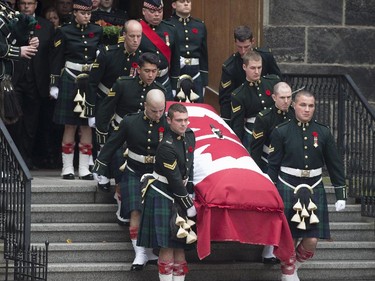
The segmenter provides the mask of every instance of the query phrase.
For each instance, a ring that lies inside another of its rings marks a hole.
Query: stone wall
[[[288,73],[299,73],[324,74],[333,73],[350,75],[368,100],[375,106],[375,0],[316,0],[312,1],[300,0],[264,0],[264,46],[270,47],[282,71]]]

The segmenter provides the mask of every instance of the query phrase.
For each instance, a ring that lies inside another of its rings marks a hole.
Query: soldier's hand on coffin
[[[187,215],[188,217],[192,217],[196,216],[197,213],[196,210],[195,206],[193,206],[187,209]]]
[[[336,211],[341,211],[345,209],[346,205],[346,201],[344,200],[337,200],[336,204],[335,202]]]
[[[59,88],[55,86],[52,86],[50,89],[50,95],[53,99],[57,99],[58,97],[59,92]]]

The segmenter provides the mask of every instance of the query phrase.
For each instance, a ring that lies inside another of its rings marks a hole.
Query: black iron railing
[[[14,262],[14,280],[46,280],[47,264],[47,257],[46,250],[39,250],[34,247],[30,248],[31,218],[31,183],[32,177],[25,163],[12,140],[2,120],[0,118],[0,237],[4,242],[4,257],[6,265],[6,269],[5,280],[8,280],[8,270]],[[22,273],[27,273],[22,278],[18,278]],[[41,264],[43,264],[44,270],[40,270]]]
[[[284,74],[284,80],[291,85],[292,89],[296,90],[302,87],[316,95],[317,102],[316,115],[317,120],[329,126],[336,139],[338,148],[343,158],[350,197],[354,197],[361,200],[362,208],[362,216],[368,216],[375,217],[375,111],[364,97],[349,75],[345,75]]]

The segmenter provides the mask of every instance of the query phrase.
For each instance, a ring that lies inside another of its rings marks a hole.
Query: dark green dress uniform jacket
[[[229,121],[231,117],[230,102],[231,96],[230,98],[231,93],[243,83],[245,82],[246,78],[246,74],[243,68],[243,60],[238,52],[236,52],[230,57],[226,60],[222,66],[222,70],[221,81],[219,87],[219,100],[221,117],[225,120]],[[254,48],[254,51],[256,51],[261,55],[262,59],[262,71],[261,75],[263,76],[271,74],[275,74],[281,78],[281,72],[272,54],[269,49]]]
[[[264,172],[266,172],[267,166],[268,161],[267,161],[270,142],[270,137],[271,133],[276,126],[290,119],[294,118],[294,110],[291,106],[287,112],[283,111],[274,106],[272,108],[264,110],[257,115],[254,125],[253,132],[253,137],[250,146],[250,152],[251,156],[256,163],[262,170]]]
[[[144,103],[146,98],[146,94],[152,89],[159,89],[165,93],[165,89],[162,85],[155,81],[149,85],[148,85],[141,80],[139,76],[135,77],[125,77],[125,76],[117,79],[115,83],[105,99],[102,102],[99,109],[96,114],[96,130],[100,144],[104,144],[110,127],[110,122],[114,114],[117,114],[120,118],[127,114],[140,111],[144,109]]]
[[[153,121],[148,118],[143,111],[140,112],[126,115],[120,123],[118,129],[113,132],[106,143],[101,150],[95,162],[93,172],[108,176],[108,167],[115,152],[126,142],[128,149],[140,155],[149,156],[155,156],[156,150],[159,143],[163,137],[168,126],[164,114],[159,121]],[[127,159],[127,165],[140,176],[146,173],[151,173],[153,170],[153,163],[149,163],[147,164],[136,161],[129,157]]]
[[[186,19],[182,18],[175,14],[167,20],[176,27],[178,34],[180,42],[180,55],[185,58],[199,58],[199,70],[202,80],[202,86],[208,86],[208,62],[207,39],[207,32],[206,27],[203,21],[194,18],[190,16]]]
[[[230,124],[232,129],[241,140],[243,140],[245,133],[244,125],[251,132],[253,128],[253,124],[247,123],[245,119],[255,117],[261,111],[273,106],[274,102],[271,96],[273,92],[273,86],[281,80],[275,75],[270,75],[263,77],[257,82],[245,82],[231,94],[231,120]]]
[[[188,195],[187,189],[183,182],[184,180],[193,181],[193,168],[194,160],[195,136],[192,130],[188,129],[183,137],[178,135],[172,131],[169,130],[160,144],[156,153],[156,159],[154,169],[155,172],[167,178],[168,181],[167,190],[172,193],[176,200],[181,206],[184,211],[193,206],[193,203],[191,199]]]
[[[342,161],[336,147],[334,139],[329,128],[315,121],[310,122],[305,124],[298,121],[295,118],[276,127],[271,134],[271,147],[268,159],[268,174],[273,182],[277,182],[278,177],[281,166],[305,170],[322,168],[326,164],[332,184],[335,188],[337,200],[346,199],[344,170]]]
[[[135,76],[135,70],[138,65],[138,60],[141,53],[140,49],[130,54],[127,52],[123,44],[118,44],[116,45],[106,46],[98,55],[92,67],[89,78],[89,87],[85,102],[86,117],[95,117],[95,108],[98,94],[101,100],[107,96],[108,92],[104,92],[97,86],[101,83],[109,90],[119,76]]]
[[[51,70],[51,74],[55,76],[59,76],[67,61],[82,64],[92,64],[96,58],[96,54],[103,31],[101,26],[91,23],[87,25],[80,25],[73,21],[72,22],[62,26],[56,30],[56,34],[54,42],[54,47],[51,53],[52,59]],[[75,74],[79,74],[79,71],[71,70]]]
[[[170,23],[163,20],[158,26],[150,26],[163,41],[167,43],[168,42],[171,53],[171,61],[169,66],[168,64],[168,60],[152,42],[143,33],[142,36],[141,43],[139,48],[143,53],[150,52],[158,55],[160,60],[159,70],[169,67],[169,76],[171,80],[172,89],[177,90],[177,81],[180,74],[180,58],[179,39],[176,28]]]

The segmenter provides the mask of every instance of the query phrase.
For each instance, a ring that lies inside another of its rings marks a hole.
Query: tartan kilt
[[[297,195],[294,194],[294,190],[285,184],[278,180],[277,184],[277,188],[283,200],[285,209],[284,210],[293,238],[311,238],[330,239],[329,217],[326,194],[323,183],[321,182],[313,188],[313,194],[311,194],[311,200],[316,204],[317,208],[314,212],[320,222],[316,224],[309,224],[309,217],[305,218],[306,230],[302,230],[297,228],[298,223],[290,221],[296,212],[293,208],[294,205],[297,201]],[[289,175],[281,172],[280,177],[285,181],[295,187],[303,183],[313,186],[320,178],[320,176],[312,178],[301,178]]]
[[[141,188],[141,184],[140,180],[142,175],[139,175],[133,172],[126,168],[122,175],[120,183],[121,197],[122,198],[121,205],[121,217],[128,219],[130,218],[130,213],[135,210],[142,211],[143,207],[142,208]]]
[[[171,239],[170,221],[172,216],[172,210],[173,202],[149,186],[144,199],[144,207],[141,222],[138,233],[137,245],[149,248],[166,248],[183,249],[187,250],[195,248],[195,244],[188,244],[179,242]],[[173,195],[168,192],[165,184],[155,180],[152,184],[173,198]]]
[[[75,96],[77,92],[77,86],[75,82],[75,78],[70,75],[64,70],[61,76],[59,86],[59,92],[58,97],[56,101],[55,110],[53,120],[56,124],[77,125],[83,125],[88,126],[88,119],[79,117],[80,113],[73,112],[76,105],[74,101]]]

